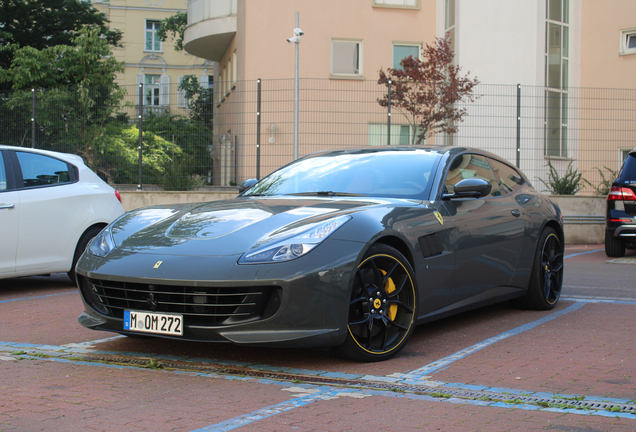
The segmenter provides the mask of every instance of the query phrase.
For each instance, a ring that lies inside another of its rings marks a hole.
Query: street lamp
[[[299,27],[299,12],[296,12],[296,24],[293,37],[287,39],[287,43],[295,43],[295,96],[294,119],[294,160],[298,159],[298,132],[299,110],[299,45],[301,41],[301,37],[304,33]]]

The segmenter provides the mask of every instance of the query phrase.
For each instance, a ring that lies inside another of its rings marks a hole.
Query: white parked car
[[[0,279],[5,278],[67,272],[74,282],[74,266],[90,240],[100,232],[103,227],[124,213],[119,193],[103,181],[85,165],[81,157],[75,155],[10,146],[0,146]]]

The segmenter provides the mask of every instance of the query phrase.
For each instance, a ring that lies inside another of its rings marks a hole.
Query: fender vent
[[[437,233],[426,236],[418,238],[418,242],[423,256],[427,258],[432,256],[441,254],[443,251],[443,247],[441,239]]]

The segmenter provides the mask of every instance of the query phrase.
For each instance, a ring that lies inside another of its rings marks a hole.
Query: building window
[[[410,125],[398,124],[391,124],[390,131],[390,145],[409,145],[413,143],[414,136],[413,135],[413,129]],[[387,133],[389,129],[386,124],[368,124],[368,145],[373,146],[387,145],[389,141],[389,137]],[[420,143],[421,144],[425,144],[425,140]]]
[[[455,53],[455,36],[456,20],[455,13],[456,9],[455,0],[445,0],[445,34],[449,37],[451,45],[451,50]],[[455,63],[455,59],[453,59],[453,66]]]
[[[161,101],[161,79],[160,75],[144,75],[144,105],[151,106],[159,106]]]
[[[237,55],[235,50],[232,55],[232,62],[233,66],[232,73],[232,83],[235,84],[237,80]]]
[[[339,76],[362,76],[362,40],[332,40],[331,61],[331,74]]]
[[[629,152],[633,150],[632,148],[628,148],[626,149],[619,149],[619,154],[618,169],[620,170],[622,167],[625,161],[628,156]]]
[[[177,81],[178,79],[177,98],[177,106],[181,108],[188,109],[190,108],[188,99],[186,97],[186,90],[182,88],[183,83],[191,76],[178,76]]]
[[[145,51],[160,52],[162,51],[162,44],[160,38],[159,40],[158,32],[160,28],[160,21],[154,21],[146,20],[145,41]]]
[[[420,9],[420,0],[372,0],[374,6],[384,7],[391,8],[399,8]]]
[[[569,68],[569,0],[546,0],[546,36],[545,59],[545,141],[544,154],[548,156],[567,157],[568,115],[568,90]]]
[[[401,70],[403,69],[400,63],[401,63],[402,59],[412,56],[414,58],[420,59],[420,44],[403,44],[393,43],[393,68],[396,69]]]
[[[227,63],[223,68],[221,76],[222,81],[221,82],[221,90],[222,94],[221,96],[224,101],[225,97],[229,95],[228,74]]]
[[[632,54],[636,54],[636,29],[629,29],[625,30],[621,30],[620,39],[620,54],[623,55]]]

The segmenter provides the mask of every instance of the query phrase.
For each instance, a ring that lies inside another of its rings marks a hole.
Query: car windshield
[[[311,155],[281,168],[268,176],[246,192],[243,196],[276,195],[359,196],[425,199],[430,191],[431,185],[441,154],[435,151],[419,149],[408,149],[381,151],[364,149],[353,151],[341,151]]]

